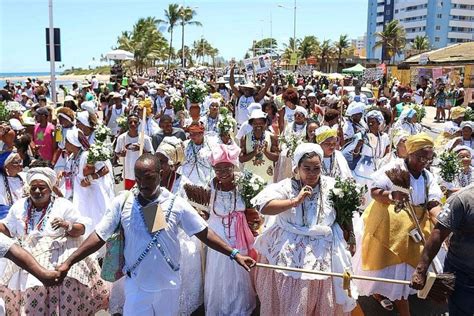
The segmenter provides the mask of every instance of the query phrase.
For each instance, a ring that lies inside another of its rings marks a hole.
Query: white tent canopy
[[[123,50],[122,50],[118,49],[120,50],[115,50],[108,52],[105,56],[107,59],[112,60],[133,60],[134,58],[134,54],[130,52]]]

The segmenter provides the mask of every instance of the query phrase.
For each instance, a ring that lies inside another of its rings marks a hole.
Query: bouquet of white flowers
[[[118,117],[117,116],[116,121],[117,123],[120,128],[123,132],[128,130],[128,118],[124,115],[122,115]]]
[[[173,107],[175,113],[177,113],[185,109],[185,100],[181,96],[179,93],[176,92],[171,94],[171,103]]]
[[[104,124],[101,124],[97,126],[95,130],[95,137],[98,142],[105,142],[108,138],[108,137],[112,135],[111,129],[109,128]]]
[[[230,115],[228,109],[224,107],[220,109],[220,114],[219,119],[217,125],[219,135],[229,134],[234,130],[236,126],[236,122],[234,118]]]
[[[283,145],[284,144],[287,149],[287,157],[292,158],[296,147],[304,141],[304,136],[298,134],[292,133],[288,134],[290,135],[285,135],[281,134],[279,137],[279,143]]]
[[[461,163],[456,153],[451,151],[445,151],[440,155],[439,159],[440,159],[439,163],[440,173],[442,179],[447,182],[452,182],[455,178],[461,171]]]
[[[89,148],[88,152],[87,163],[89,165],[93,165],[98,162],[101,162],[106,161],[112,158],[113,157],[113,153],[111,148],[109,144],[106,144],[102,142],[97,142],[93,144]]]
[[[336,213],[336,222],[342,227],[347,227],[352,225],[352,220],[354,212],[356,212],[362,203],[362,199],[367,191],[367,186],[362,186],[357,183],[352,178],[342,179],[340,177],[336,177],[336,182],[333,189],[330,189],[329,198]]]
[[[186,81],[184,85],[186,94],[188,97],[191,103],[201,103],[204,101],[205,97],[207,94],[207,89],[206,85],[202,81],[194,79],[189,79],[191,80]]]
[[[8,121],[10,112],[6,105],[6,102],[4,101],[0,101],[0,122]]]
[[[245,204],[246,208],[254,208],[250,201],[259,193],[261,192],[266,185],[266,183],[260,176],[256,175],[245,169],[241,174],[237,177],[236,182]]]

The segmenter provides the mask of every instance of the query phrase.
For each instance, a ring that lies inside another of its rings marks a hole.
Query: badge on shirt
[[[158,203],[154,203],[144,206],[142,210],[147,228],[150,233],[154,233],[163,229],[166,229],[168,225],[167,224],[165,216],[160,204]]]

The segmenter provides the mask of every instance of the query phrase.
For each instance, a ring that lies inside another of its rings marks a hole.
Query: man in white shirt
[[[261,90],[257,92],[255,85],[251,82],[240,86],[241,92],[235,85],[235,79],[234,74],[235,64],[233,64],[230,69],[230,78],[229,80],[230,86],[234,94],[237,98],[237,102],[235,108],[235,118],[237,122],[238,129],[248,118],[249,114],[247,107],[252,103],[260,102],[265,96],[272,84],[273,76],[273,72],[270,70],[268,71],[266,80],[265,85]]]
[[[99,90],[99,81],[94,74],[92,77],[91,83],[91,87],[94,92],[96,95],[97,97],[100,91]]]
[[[61,273],[61,279],[65,277],[71,266],[101,248],[121,223],[125,238],[125,245],[124,249],[125,265],[124,270],[127,275],[125,281],[125,296],[124,315],[177,315],[179,306],[180,280],[179,272],[180,250],[178,235],[178,228],[182,228],[189,236],[194,235],[211,248],[229,256],[248,271],[255,265],[255,261],[249,257],[240,255],[237,250],[230,247],[211,230],[207,228],[207,224],[189,204],[186,200],[171,193],[167,190],[159,186],[161,179],[161,169],[159,157],[149,154],[144,154],[137,161],[135,165],[135,174],[137,186],[139,192],[129,197],[125,194],[116,197],[111,208],[107,210],[106,214],[93,233],[82,244],[58,269]],[[166,219],[166,227],[150,234],[145,218],[145,212],[152,212],[159,206],[163,212]]]
[[[130,190],[134,186],[135,182],[134,165],[139,156],[139,151],[140,147],[139,142],[139,133],[138,128],[139,122],[139,118],[137,114],[130,114],[127,119],[129,130],[118,137],[115,151],[117,155],[124,158],[124,180],[125,190]],[[150,137],[148,135],[144,135],[144,147],[143,152],[148,153],[153,152],[152,142]]]

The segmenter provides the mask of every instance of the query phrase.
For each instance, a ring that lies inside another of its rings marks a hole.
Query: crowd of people
[[[49,84],[35,79],[9,84],[0,90],[0,254],[1,315],[92,315],[103,309],[114,315],[201,315],[341,315],[356,310],[358,296],[372,297],[383,309],[410,316],[409,296],[424,287],[427,271],[456,273],[456,288],[448,299],[450,315],[470,315],[474,313],[474,219],[473,202],[474,184],[472,104],[465,104],[462,84],[453,84],[446,94],[445,83],[421,78],[415,89],[394,80],[386,90],[379,86],[378,95],[365,94],[357,77],[338,80],[293,74],[285,76],[272,71],[247,78],[247,83],[236,83],[234,76],[239,70],[232,63],[229,82],[223,79],[224,71],[168,70],[147,81],[100,83],[95,77],[66,89],[63,102],[51,103]],[[349,225],[342,224],[332,199],[338,182],[365,187]],[[346,279],[292,271],[292,268],[412,281],[412,286],[360,280],[347,283]],[[423,120],[429,103],[436,107],[436,121],[444,120],[441,133],[433,139]],[[257,264],[285,267],[291,270],[265,269]]]

